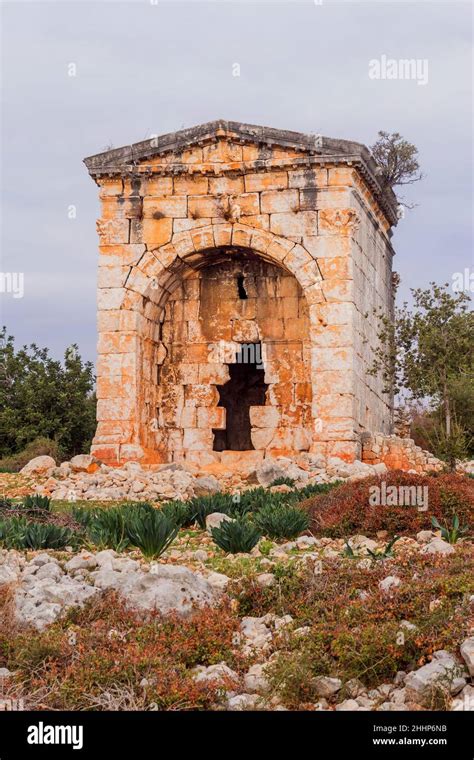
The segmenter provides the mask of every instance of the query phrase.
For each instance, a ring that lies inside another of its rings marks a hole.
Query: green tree
[[[461,434],[466,437],[465,447],[468,442],[469,408],[472,404],[474,381],[474,313],[469,310],[470,297],[467,293],[450,294],[448,284],[440,286],[432,282],[430,289],[413,289],[413,310],[409,309],[407,303],[397,310],[393,322],[385,316],[380,316],[379,346],[374,351],[375,357],[371,373],[383,375],[386,393],[406,391],[413,400],[426,401],[442,416],[442,447],[447,457],[450,446],[459,454]]]
[[[69,457],[87,450],[95,430],[95,405],[93,365],[89,362],[84,363],[79,355],[77,345],[73,345],[65,351],[64,363],[51,359],[47,348],[40,349],[35,343],[15,351],[13,336],[8,336],[5,327],[0,333],[0,457],[18,453],[30,442],[40,437],[48,438],[57,442],[62,456]]]
[[[392,188],[402,185],[412,184],[423,178],[418,160],[418,149],[406,140],[397,132],[390,134],[384,131],[379,131],[377,140],[371,147],[371,151],[378,165],[381,182],[383,189]],[[413,207],[398,197],[399,202],[409,208]]]

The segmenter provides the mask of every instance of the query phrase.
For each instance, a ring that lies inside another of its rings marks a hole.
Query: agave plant
[[[25,538],[25,548],[36,549],[60,549],[77,543],[77,538],[69,528],[64,527],[51,524],[30,522],[27,527]]]
[[[286,485],[292,488],[296,487],[295,486],[295,481],[292,477],[283,476],[277,478],[270,483],[271,487],[275,486]]]
[[[28,522],[25,517],[21,516],[17,517],[13,517],[7,520],[0,522],[0,543],[8,549],[21,549],[25,548],[25,540],[28,526]]]
[[[388,559],[393,557],[393,547],[395,543],[401,537],[395,536],[386,546],[381,549],[377,549],[374,551],[368,548],[367,547],[367,551],[372,560],[383,560]]]
[[[431,519],[431,524],[436,530],[440,530],[442,538],[450,544],[455,544],[461,536],[468,532],[468,525],[460,526],[459,518],[456,513],[453,516],[452,526],[442,526],[434,516]]]
[[[6,548],[19,550],[24,549],[60,549],[66,546],[77,544],[77,538],[71,530],[67,528],[48,523],[40,523],[28,521],[24,516],[16,517],[0,522],[0,541]]]
[[[168,517],[160,510],[154,510],[150,512],[138,510],[132,515],[130,515],[126,525],[127,537],[130,543],[140,549],[146,558],[157,558],[167,549],[176,536],[179,530],[179,526]]]
[[[215,494],[211,496],[196,497],[189,502],[190,516],[193,522],[197,521],[198,525],[204,530],[206,526],[206,517],[215,512],[220,512],[225,514],[229,514],[231,510],[232,498],[231,494]]]
[[[256,524],[265,535],[273,539],[285,538],[286,539],[294,539],[309,527],[309,518],[307,513],[297,507],[282,505],[273,506],[268,505],[257,512],[254,519]]]
[[[348,542],[346,539],[345,544],[343,551],[343,556],[352,559],[359,559],[359,557],[354,551],[352,547]]]
[[[195,521],[195,513],[188,503],[177,500],[173,500],[162,505],[160,511],[172,522],[180,527],[189,527]]]
[[[23,500],[23,508],[28,511],[51,511],[51,500],[49,497],[43,496],[37,494],[35,495],[30,495],[26,496]]]
[[[87,531],[87,538],[96,546],[102,548],[111,548],[119,552],[124,550],[130,544],[126,529],[126,524],[124,510],[119,507],[115,507],[94,511],[90,518],[86,518],[84,523]],[[84,514],[82,517],[84,521]]]
[[[260,539],[261,535],[257,527],[245,518],[239,518],[234,520],[227,520],[222,522],[220,526],[212,529],[211,534],[214,541],[218,546],[226,552],[234,554],[242,552],[246,553],[250,552]]]
[[[73,506],[71,510],[71,515],[75,522],[82,526],[83,528],[87,528],[93,521],[97,513],[97,509],[90,509],[82,507]]]

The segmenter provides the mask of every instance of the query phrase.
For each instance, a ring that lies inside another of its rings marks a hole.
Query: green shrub
[[[78,542],[77,536],[68,528],[51,524],[30,522],[27,527],[25,539],[25,548],[36,549],[60,549],[70,545],[75,546]]]
[[[159,510],[148,511],[144,510],[139,510],[129,515],[126,524],[126,531],[128,539],[132,545],[138,547],[147,558],[157,558],[167,549],[178,533],[179,526]]]
[[[211,534],[214,541],[218,546],[226,552],[234,554],[242,552],[246,553],[250,552],[260,539],[261,535],[257,527],[245,518],[239,518],[231,521],[225,520],[220,527],[211,529]]]
[[[289,493],[272,493],[263,487],[258,487],[253,489],[247,490],[237,495],[232,504],[230,511],[231,516],[243,516],[247,514],[256,512],[268,505],[276,505],[288,503],[290,495]]]
[[[39,511],[51,511],[51,500],[49,497],[38,495],[28,495],[23,499],[22,504],[24,509],[28,511],[34,512]]]
[[[281,477],[274,479],[270,484],[271,487],[275,486],[286,485],[293,488],[295,485],[295,481],[293,478],[287,477]]]
[[[80,515],[76,507],[75,516],[80,516],[81,523],[86,527],[87,537],[94,545],[102,549],[111,548],[119,552],[124,550],[130,544],[126,529],[126,516],[123,508],[119,507],[110,508],[91,511],[90,517],[84,514]]]
[[[313,496],[323,495],[328,493],[342,484],[343,481],[335,481],[331,483],[310,484],[299,489],[295,489],[295,491],[288,495],[290,498],[291,503],[297,503]]]
[[[9,510],[14,509],[16,508],[16,504],[14,502],[12,498],[4,497],[0,497],[0,510]]]
[[[45,437],[38,437],[26,445],[24,449],[16,453],[3,457],[0,461],[0,472],[18,472],[32,459],[38,456],[45,455],[51,456],[57,461],[61,458],[58,443],[55,441]]]
[[[160,511],[172,522],[180,527],[189,527],[195,521],[195,515],[188,503],[178,500],[174,500],[166,503],[162,505]]]
[[[11,519],[0,521],[0,542],[6,549],[21,549],[25,548],[26,531],[27,531],[28,522],[25,517],[12,517]]]
[[[468,532],[468,525],[460,526],[458,515],[454,514],[451,527],[448,525],[442,526],[434,516],[431,519],[432,526],[437,530],[441,530],[441,537],[450,544],[455,544],[462,535]]]
[[[82,526],[82,527],[86,528],[90,525],[94,518],[97,511],[98,510],[86,508],[78,506],[73,506],[71,510],[71,515],[75,522]]]
[[[196,521],[201,529],[205,529],[206,525],[206,517],[215,512],[220,512],[225,514],[229,514],[231,510],[232,498],[231,494],[215,494],[210,496],[197,497],[189,501],[189,515],[193,522]]]
[[[24,517],[13,517],[8,520],[0,522],[0,542],[8,549],[59,549],[69,545],[77,545],[78,539],[69,528],[45,523],[38,523],[26,520]]]
[[[295,538],[308,528],[309,522],[308,514],[297,507],[283,505],[279,505],[275,507],[268,505],[257,512],[254,519],[256,524],[263,534],[273,539],[281,539],[279,538],[291,539]]]

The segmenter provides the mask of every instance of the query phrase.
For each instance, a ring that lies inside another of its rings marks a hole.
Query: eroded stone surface
[[[355,143],[325,138],[315,147],[315,137],[221,120],[90,157],[84,162],[100,189],[98,308],[99,339],[97,372],[98,422],[92,453],[107,463],[185,461],[205,467],[217,463],[239,467],[260,465],[266,452],[286,456],[301,452],[353,460],[361,455],[360,431],[390,431],[390,406],[382,394],[382,380],[367,376],[369,357],[364,344],[376,342],[376,323],[369,316],[374,308],[388,314],[393,304],[390,229],[397,221],[395,195],[380,188],[374,161],[367,149]],[[247,363],[264,372],[259,394],[253,378],[241,378],[224,392],[243,343],[262,353]]]

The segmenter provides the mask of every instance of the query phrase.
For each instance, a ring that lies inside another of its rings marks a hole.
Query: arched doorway
[[[179,281],[165,304],[160,334],[160,346],[163,359],[157,374],[156,401],[160,443],[171,455],[172,460],[210,461],[218,458],[221,451],[273,450],[280,453],[309,449],[312,439],[311,380],[309,348],[309,320],[306,299],[295,277],[281,266],[265,260],[250,249],[227,249],[208,251],[198,265]]]

